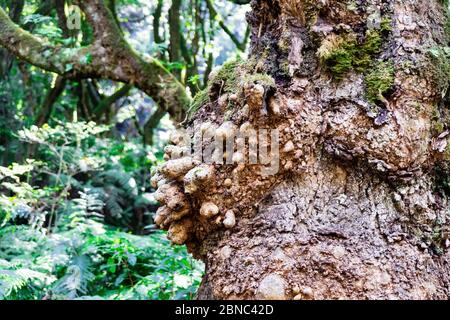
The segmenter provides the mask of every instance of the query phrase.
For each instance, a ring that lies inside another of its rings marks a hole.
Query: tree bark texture
[[[226,65],[211,75],[207,91],[186,126],[190,135],[209,130],[210,124],[220,126],[216,134],[245,130],[249,127],[275,129],[280,132],[280,171],[272,176],[261,175],[262,164],[248,165],[202,164],[189,157],[178,157],[183,146],[176,134],[166,152],[171,159],[161,166],[151,182],[159,188],[154,196],[163,204],[154,220],[161,227],[169,230],[169,238],[176,244],[186,243],[191,252],[206,263],[206,274],[198,294],[199,299],[446,299],[450,297],[449,237],[449,211],[446,193],[441,183],[447,172],[448,103],[447,99],[450,71],[448,60],[447,8],[442,1],[383,0],[351,1],[323,0],[254,0],[248,18],[252,31],[251,55],[248,60]]]

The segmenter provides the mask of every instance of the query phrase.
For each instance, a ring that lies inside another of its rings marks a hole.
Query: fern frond
[[[92,263],[89,257],[85,255],[80,256],[76,256],[72,259],[71,264],[67,269],[65,275],[55,283],[52,291],[57,295],[66,297],[66,299],[72,299],[76,298],[81,295],[86,295],[88,292],[88,286],[89,282],[93,280],[95,276],[91,271],[91,267]]]

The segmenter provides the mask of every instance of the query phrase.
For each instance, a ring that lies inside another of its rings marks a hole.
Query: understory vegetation
[[[32,127],[18,132],[18,137],[35,149],[33,159],[26,159],[23,164],[14,163],[7,167],[0,167],[1,192],[0,201],[0,298],[12,299],[189,299],[193,297],[202,275],[203,265],[189,256],[184,247],[172,247],[162,232],[153,229],[151,211],[157,206],[145,186],[150,169],[158,160],[149,148],[146,154],[142,146],[132,143],[119,143],[99,137],[109,129],[90,123],[79,122],[54,126]]]

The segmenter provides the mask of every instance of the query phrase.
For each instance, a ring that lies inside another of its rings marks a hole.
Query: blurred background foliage
[[[155,229],[152,219],[158,205],[153,198],[149,182],[152,169],[161,161],[168,134],[173,125],[167,115],[147,96],[131,86],[100,79],[68,79],[39,69],[16,59],[0,46],[0,299],[193,299],[205,267],[189,255],[184,247],[170,245],[163,233]],[[191,97],[203,89],[212,70],[228,59],[245,56],[249,35],[244,15],[249,9],[247,0],[176,0],[169,1],[109,0],[112,11],[129,43],[143,55],[159,60],[184,84]],[[52,43],[75,47],[91,42],[92,31],[82,15],[80,30],[68,29],[71,1],[55,0],[0,0],[0,5],[15,23]]]

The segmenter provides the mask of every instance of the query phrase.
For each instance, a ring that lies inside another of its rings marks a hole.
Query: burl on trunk
[[[196,96],[185,126],[189,137],[193,137],[196,153],[190,153],[192,143],[178,133],[172,136],[172,145],[166,148],[168,161],[159,168],[152,181],[158,188],[155,197],[163,204],[155,218],[157,225],[168,230],[170,239],[177,244],[186,244],[192,253],[206,262],[206,274],[198,295],[199,299],[445,299],[450,296],[447,182],[448,89],[450,74],[448,35],[449,20],[445,1],[388,0],[254,0],[247,18],[252,28],[251,54],[247,60],[229,62],[211,75],[208,88]],[[227,138],[236,137],[245,149],[216,152]],[[263,161],[260,150],[269,150],[267,158],[279,159],[277,170],[268,174],[267,169],[273,162]],[[261,138],[261,128],[275,133],[280,147]],[[200,151],[211,151],[213,161],[206,161]],[[251,148],[253,143],[258,143],[257,156]]]

